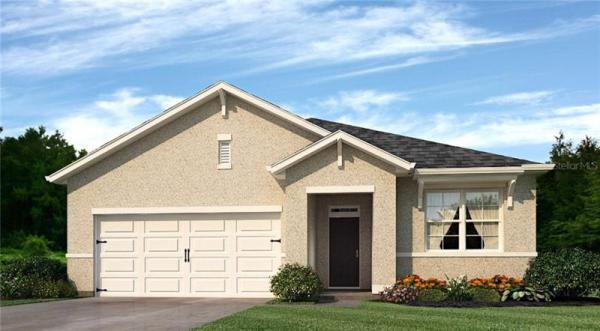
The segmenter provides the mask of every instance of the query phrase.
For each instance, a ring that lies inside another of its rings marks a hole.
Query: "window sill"
[[[482,251],[478,252],[460,251],[449,252],[439,251],[431,251],[427,252],[397,252],[397,257],[438,257],[449,258],[456,257],[460,258],[471,257],[536,257],[538,252],[513,252],[491,251]]]
[[[218,170],[227,170],[232,169],[232,165],[230,164],[218,164],[217,167]]]

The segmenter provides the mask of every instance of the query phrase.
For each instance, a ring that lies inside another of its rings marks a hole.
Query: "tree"
[[[538,249],[543,250],[557,248],[567,248],[578,247],[590,250],[600,251],[600,147],[595,139],[586,136],[574,149],[572,142],[566,141],[562,131],[557,137],[550,154],[550,159],[556,166],[555,170],[544,175],[538,180],[538,204],[537,208],[538,222],[537,226],[538,234]]]
[[[43,236],[53,242],[54,248],[64,250],[66,246],[66,187],[49,183],[45,180],[45,176],[54,172],[86,154],[85,150],[78,151],[64,139],[58,131],[51,135],[47,134],[46,129],[42,126],[36,129],[32,128],[27,129],[24,134],[16,138],[12,137],[6,137],[0,140],[1,166],[1,208],[0,217],[2,245],[14,244],[16,235],[29,234]]]

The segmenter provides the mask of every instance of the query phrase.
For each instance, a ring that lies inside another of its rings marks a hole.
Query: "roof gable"
[[[345,143],[383,161],[395,167],[398,173],[407,173],[414,168],[415,164],[407,161],[401,158],[364,141],[345,132],[341,131],[337,131],[302,149],[282,160],[266,168],[274,175],[282,174],[287,169],[300,162],[335,144]],[[338,162],[342,161],[341,159],[341,146],[338,144]]]
[[[195,95],[184,100],[127,132],[119,136],[94,150],[84,157],[74,162],[46,177],[49,182],[64,184],[67,178],[102,160],[108,156],[178,118],[188,112],[200,105],[209,101],[219,96],[223,105],[225,101],[226,95],[230,94],[293,124],[297,126],[321,136],[329,135],[329,131],[277,106],[239,88],[225,82],[218,82],[209,86]]]

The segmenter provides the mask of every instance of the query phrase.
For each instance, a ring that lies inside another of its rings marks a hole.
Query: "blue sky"
[[[253,2],[127,1],[45,1],[2,1],[2,65],[1,98],[3,135],[19,135],[26,127],[43,125],[61,131],[77,147],[91,149],[217,80],[225,80],[303,116],[322,118],[544,162],[555,135],[561,130],[575,141],[587,134],[600,139],[600,2],[559,1],[555,2],[328,2],[310,1]]]

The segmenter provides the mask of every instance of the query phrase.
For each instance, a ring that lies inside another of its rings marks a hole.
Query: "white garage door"
[[[250,214],[249,213],[214,215],[141,215],[137,216],[123,215],[99,216],[96,224],[97,242],[96,249],[97,291],[100,296],[161,296],[165,297],[186,296],[209,297],[269,297],[269,277],[276,273],[281,261],[279,213]]]

